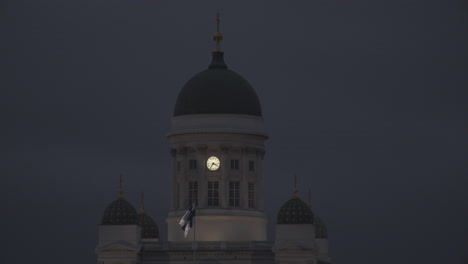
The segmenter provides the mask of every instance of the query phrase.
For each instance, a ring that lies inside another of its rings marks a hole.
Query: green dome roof
[[[154,238],[159,239],[159,231],[158,227],[152,218],[144,213],[139,213],[138,216],[138,222],[140,226],[142,229],[141,234],[141,238]]]
[[[178,95],[174,110],[174,116],[190,115],[195,114],[232,114],[243,115],[262,116],[261,106],[257,94],[250,84],[240,75],[233,71],[228,70],[223,58],[224,52],[217,51],[213,53],[212,62],[207,70],[200,72],[188,81]]]
[[[316,216],[314,218],[315,233],[315,237],[319,239],[324,239],[328,238],[328,236],[326,226],[322,219],[320,217]]]
[[[294,197],[286,202],[280,209],[277,218],[277,224],[314,224],[314,216],[308,205],[297,197]]]
[[[138,223],[137,211],[135,209],[131,204],[122,198],[119,198],[113,202],[105,209],[104,214],[102,218],[102,225],[137,225]]]

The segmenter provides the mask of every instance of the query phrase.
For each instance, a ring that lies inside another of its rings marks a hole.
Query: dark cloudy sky
[[[291,195],[294,171],[298,174],[301,194],[306,200],[308,188],[312,190],[313,210],[324,219],[329,230],[331,258],[335,264],[446,263],[468,263],[468,140],[467,136],[468,40],[468,5],[467,1],[398,0],[223,1],[98,0],[4,0],[0,2],[1,172],[1,263],[95,263],[94,249],[97,242],[97,229],[103,210],[117,195],[119,173],[123,173],[126,198],[137,206],[140,191],[145,191],[147,212],[157,220],[163,239],[166,235],[165,217],[168,209],[169,150],[166,138],[177,93],[189,78],[208,66],[213,48],[214,19],[217,8],[221,13],[224,52],[227,65],[250,81],[259,95],[270,139],[267,143],[265,182],[266,209],[273,226],[278,209]]]

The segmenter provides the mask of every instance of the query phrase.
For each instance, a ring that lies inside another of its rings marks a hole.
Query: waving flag
[[[183,216],[178,222],[184,232],[184,236],[185,238],[188,234],[193,225],[193,219],[195,216],[195,205],[193,204],[186,212]]]

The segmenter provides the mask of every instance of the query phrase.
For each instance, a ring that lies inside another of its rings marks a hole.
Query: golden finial
[[[219,25],[220,23],[219,12],[217,12],[216,16],[217,32],[215,33],[213,38],[216,43],[216,49],[215,51],[219,52],[221,51],[220,44],[221,40],[222,42],[223,36],[220,32]]]
[[[144,192],[141,192],[141,201],[140,210],[140,214],[144,214]]]
[[[297,176],[298,175],[294,174],[294,187],[293,194],[293,198],[298,198],[297,193],[298,195],[297,184]]]
[[[118,195],[119,193],[118,199],[123,199],[123,195],[122,180],[122,175],[120,175],[119,182],[119,188]]]
[[[308,196],[309,208],[312,208],[311,197],[311,191],[309,188]]]

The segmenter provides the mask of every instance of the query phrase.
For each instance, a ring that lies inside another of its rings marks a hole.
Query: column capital
[[[170,151],[171,156],[174,157],[176,156],[177,150],[176,148],[171,148]]]
[[[188,149],[186,148],[188,147],[183,146],[181,148],[180,146],[177,150],[177,152],[179,152],[181,154],[186,154]]]
[[[197,149],[200,153],[201,152],[205,153],[207,149],[207,146],[204,144],[199,144],[198,146],[197,144]]]
[[[264,159],[265,153],[266,152],[262,149],[256,149],[256,154],[258,155],[263,159]]]
[[[228,153],[229,151],[230,146],[228,145],[221,145],[220,148],[223,154],[224,153]]]

